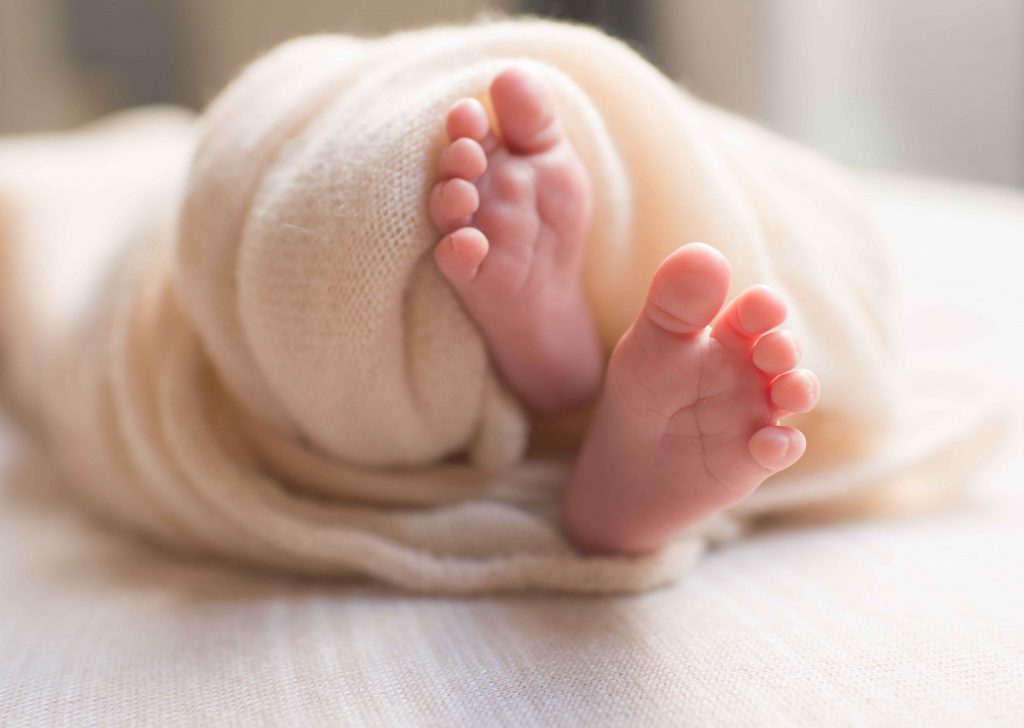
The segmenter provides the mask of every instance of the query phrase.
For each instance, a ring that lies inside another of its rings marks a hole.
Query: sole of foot
[[[493,129],[486,108],[475,98],[461,99],[449,112],[446,123],[449,142],[439,157],[438,180],[428,202],[433,223],[443,235],[434,250],[435,261],[479,327],[500,373],[533,412],[553,415],[585,403],[596,395],[601,379],[602,358],[593,322],[585,299],[581,277],[583,250],[591,216],[591,188],[586,170],[562,128],[553,95],[544,80],[536,74],[514,66],[498,75],[488,89],[498,127]]]
[[[687,527],[747,497],[769,476],[796,463],[807,445],[802,433],[779,422],[788,415],[810,411],[818,401],[820,385],[812,372],[796,368],[802,351],[794,334],[776,329],[788,315],[784,301],[766,285],[749,288],[725,305],[732,269],[724,256],[709,245],[695,243],[681,247],[661,264],[653,278],[643,310],[619,343],[608,366],[604,387],[565,497],[563,514],[567,532],[582,549],[596,552],[637,554],[658,548]]]

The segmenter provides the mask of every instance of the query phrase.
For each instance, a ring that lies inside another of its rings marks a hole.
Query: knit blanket
[[[333,35],[297,39],[256,60],[195,122],[177,111],[148,111],[115,118],[76,133],[0,143],[0,233],[3,245],[3,334],[8,391],[48,444],[74,492],[106,518],[178,551],[296,573],[374,577],[410,589],[443,592],[540,589],[598,593],[649,589],[679,578],[711,544],[734,538],[761,515],[825,509],[844,513],[894,497],[911,478],[928,486],[911,491],[916,502],[953,489],[978,462],[1004,424],[1000,406],[973,382],[905,378],[899,365],[898,298],[885,247],[854,184],[830,163],[690,97],[625,45],[589,28],[532,20],[434,28],[369,40]],[[572,462],[573,429],[554,446],[525,413],[497,376],[480,335],[429,254],[438,237],[426,210],[449,107],[462,96],[482,98],[495,75],[512,63],[532,66],[551,82],[566,128],[593,181],[595,218],[587,242],[584,284],[608,351],[636,316],[656,265],[679,245],[700,240],[717,246],[734,264],[733,291],[762,282],[781,290],[823,393],[815,414],[792,418],[808,437],[808,454],[799,465],[772,478],[746,502],[688,531],[658,552],[639,557],[589,556],[576,551],[558,528],[558,501]]]

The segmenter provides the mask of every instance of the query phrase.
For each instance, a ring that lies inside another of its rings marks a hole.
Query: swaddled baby
[[[441,179],[432,190],[429,205],[433,222],[444,235],[433,251],[436,262],[476,322],[506,383],[534,413],[559,413],[598,399],[564,502],[564,524],[569,535],[584,549],[633,553],[656,549],[685,527],[743,499],[772,474],[793,464],[804,454],[805,440],[800,431],[778,423],[789,414],[810,412],[818,400],[818,382],[811,371],[798,368],[800,342],[790,333],[777,329],[786,319],[785,301],[768,286],[753,286],[726,303],[731,271],[727,258],[703,242],[684,245],[663,261],[652,279],[643,309],[615,348],[606,369],[584,290],[581,269],[593,202],[588,174],[560,124],[554,100],[541,77],[513,67],[500,73],[489,87],[494,120],[476,98],[461,99],[447,115],[448,144],[437,165]]]
[[[894,476],[942,469],[951,488],[978,459],[1000,425],[975,389],[901,381],[892,272],[869,212],[843,173],[822,159],[692,98],[625,45],[589,28],[529,19],[426,29],[374,39],[329,35],[292,40],[252,63],[198,118],[145,111],[61,137],[0,145],[3,260],[0,314],[8,388],[40,428],[70,487],[104,517],[178,550],[296,573],[338,576],[368,575],[411,589],[462,593],[495,590],[636,591],[667,583],[687,572],[709,545],[735,537],[757,516],[820,506],[848,513],[851,502],[890,492]]]

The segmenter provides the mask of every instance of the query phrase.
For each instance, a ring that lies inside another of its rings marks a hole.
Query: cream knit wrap
[[[955,445],[969,466],[981,436],[999,424],[991,409],[969,408],[941,427],[918,405],[917,440],[892,441],[893,426],[907,427],[906,403],[934,400],[934,389],[899,397],[892,313],[897,305],[884,250],[851,186],[832,165],[690,98],[627,47],[590,29],[529,20],[425,30],[370,41],[327,35],[289,42],[253,64],[212,105],[197,124],[155,113],[110,122],[54,144],[24,142],[1,145],[0,201],[8,207],[5,327],[12,385],[24,407],[42,427],[72,486],[105,515],[180,550],[296,572],[332,575],[370,575],[411,589],[455,592],[536,589],[600,592],[644,589],[667,583],[689,569],[709,542],[734,536],[751,515],[848,498],[937,461]],[[586,286],[606,346],[610,348],[635,316],[656,265],[679,245],[700,239],[719,248],[734,264],[734,292],[761,281],[781,290],[823,392],[818,414],[802,420],[810,444],[805,464],[773,479],[746,504],[691,531],[657,553],[634,559],[581,556],[565,541],[558,526],[558,499],[572,457],[525,457],[530,423],[495,374],[480,336],[429,254],[437,239],[425,205],[444,138],[444,114],[460,96],[485,97],[489,80],[510,63],[529,64],[550,80],[568,131],[591,174],[596,200],[585,265]],[[62,209],[75,230],[51,223],[54,209]],[[13,170],[36,169],[36,185]],[[966,401],[946,386],[940,396]]]

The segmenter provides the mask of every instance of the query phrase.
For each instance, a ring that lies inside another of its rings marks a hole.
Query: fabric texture
[[[424,30],[371,41],[335,36],[299,39],[260,59],[222,93],[196,126],[167,112],[117,119],[67,139],[12,142],[1,148],[0,204],[5,212],[6,334],[11,388],[22,408],[39,424],[70,485],[105,516],[177,549],[306,575],[369,575],[412,589],[446,592],[541,589],[587,592],[634,591],[666,584],[689,570],[710,544],[735,537],[754,516],[814,507],[848,512],[867,497],[920,491],[894,488],[895,481],[928,477],[926,496],[942,492],[978,463],[1004,426],[1004,409],[975,382],[918,379],[905,395],[891,313],[897,299],[883,242],[848,180],[828,163],[687,96],[621,43],[588,29],[537,21]],[[436,239],[424,205],[443,138],[443,114],[462,95],[484,96],[488,82],[509,63],[530,64],[551,81],[566,126],[594,181],[596,218],[587,242],[586,285],[605,345],[610,348],[636,314],[655,266],[677,246],[697,239],[712,243],[733,261],[735,290],[763,281],[782,291],[824,393],[817,412],[796,422],[808,435],[809,455],[800,466],[772,480],[745,504],[690,531],[658,552],[641,558],[588,557],[576,552],[560,533],[557,502],[572,457],[527,456],[530,423],[493,371],[481,338],[428,254]],[[74,239],[53,222],[55,208],[78,217]]]
[[[962,485],[965,502],[939,512],[758,533],[709,554],[684,580],[647,594],[584,598],[560,595],[420,596],[381,586],[268,576],[172,558],[112,533],[69,505],[49,461],[0,418],[0,722],[14,726],[453,726],[818,726],[1018,726],[1024,711],[1024,490],[1024,449],[988,477],[974,471]],[[1024,235],[1024,195],[976,188],[886,178],[871,185],[881,195],[880,216],[893,244],[905,290],[909,359],[988,372],[1024,392],[1024,340],[1006,334],[1024,329],[1024,300],[1017,266],[991,264],[1009,260]],[[971,256],[962,254],[965,239],[972,239]]]

